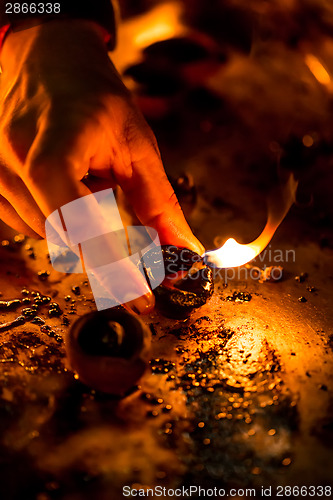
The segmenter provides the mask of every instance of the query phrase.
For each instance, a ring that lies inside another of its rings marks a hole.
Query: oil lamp
[[[106,310],[93,312],[80,317],[73,325],[67,334],[65,340],[66,351],[71,368],[76,372],[83,383],[97,390],[116,395],[123,395],[134,386],[143,374],[146,368],[146,364],[149,357],[150,332],[147,326],[136,316],[119,307]]]
[[[211,269],[204,262],[203,258],[198,254],[188,249],[170,245],[164,245],[162,248],[162,255],[166,277],[162,283],[158,286],[153,288],[153,292],[155,296],[157,309],[165,316],[175,318],[180,318],[188,316],[195,309],[204,305],[212,294],[214,289],[213,274]],[[152,263],[150,268],[146,268],[145,271],[149,278],[151,284],[153,285],[155,267],[159,268],[161,256],[152,250],[148,261]]]

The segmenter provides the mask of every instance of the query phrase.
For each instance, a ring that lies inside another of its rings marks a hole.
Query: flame
[[[312,73],[318,81],[320,83],[324,85],[329,85],[331,81],[331,78],[328,72],[320,61],[312,54],[307,54],[305,57],[305,62]]]
[[[208,264],[220,268],[228,268],[241,266],[254,259],[270,242],[276,230],[288,212],[294,200],[298,183],[290,173],[285,184],[280,186],[273,192],[268,200],[268,209],[269,213],[267,222],[264,229],[258,238],[249,244],[240,244],[234,238],[229,238],[219,249],[206,252],[203,257]]]
[[[214,264],[214,266],[223,268],[227,268],[240,266],[246,263],[255,258],[260,252],[251,244],[246,245],[240,244],[233,238],[229,238],[225,243],[220,249],[214,251],[210,251],[205,253],[205,258],[210,264]]]

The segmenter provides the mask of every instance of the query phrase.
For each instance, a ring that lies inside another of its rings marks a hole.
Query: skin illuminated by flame
[[[269,243],[279,225],[282,221],[294,201],[298,183],[294,178],[293,174],[289,174],[285,183],[277,187],[271,194],[268,200],[268,207],[269,213],[267,222],[264,229],[259,237],[249,244],[239,244],[235,239],[230,238],[225,242],[223,246],[215,250],[206,252],[203,256],[207,264],[219,268],[228,268],[241,266],[254,259]]]

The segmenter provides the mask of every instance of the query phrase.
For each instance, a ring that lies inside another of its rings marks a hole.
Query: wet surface
[[[296,246],[296,263],[284,263],[284,278],[276,283],[247,279],[216,280],[214,296],[205,305],[185,320],[169,320],[156,312],[146,319],[152,333],[152,349],[149,369],[137,388],[122,400],[93,391],[82,384],[67,367],[63,339],[69,325],[80,315],[95,308],[85,276],[60,275],[49,267],[44,242],[29,241],[36,256],[32,261],[27,254],[25,243],[18,247],[11,243],[0,250],[2,266],[1,287],[1,430],[2,489],[8,498],[34,498],[103,498],[120,496],[122,485],[165,485],[169,487],[194,484],[209,487],[238,487],[283,484],[326,484],[330,482],[332,430],[332,278],[327,274],[332,256],[332,249],[321,250],[317,243]],[[46,280],[39,280],[38,271],[42,265],[51,273]],[[15,482],[18,473],[22,479],[20,483]],[[283,224],[286,232],[290,222]],[[306,302],[298,301],[304,295]]]

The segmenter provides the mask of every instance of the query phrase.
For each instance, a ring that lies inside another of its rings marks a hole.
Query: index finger
[[[149,136],[140,135],[129,147],[129,151],[125,158],[125,169],[120,171],[116,169],[115,176],[126,196],[131,203],[136,214],[143,225],[150,226],[157,230],[162,244],[171,244],[188,248],[202,255],[205,249],[198,239],[194,236],[185,218],[175,193],[166,175],[156,146]]]

